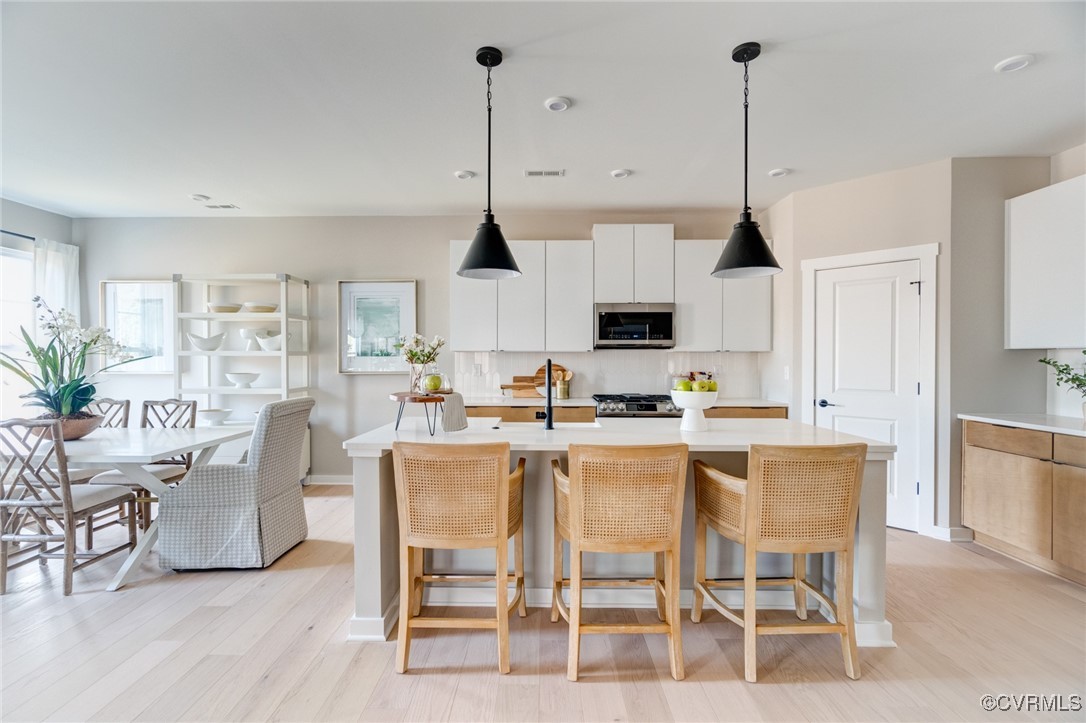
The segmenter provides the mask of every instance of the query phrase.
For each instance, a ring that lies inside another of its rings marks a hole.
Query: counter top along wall
[[[892,628],[885,615],[886,494],[889,464],[897,447],[783,419],[709,419],[709,432],[680,432],[678,418],[603,418],[591,423],[556,423],[554,430],[544,431],[540,423],[503,423],[498,416],[469,418],[468,429],[447,433],[439,430],[432,438],[419,418],[403,418],[398,432],[391,423],[341,443],[353,464],[355,539],[355,610],[348,627],[349,640],[385,640],[398,617],[398,518],[391,449],[394,442],[470,444],[509,442],[513,458],[526,457],[524,510],[526,594],[530,607],[549,607],[551,599],[553,494],[550,468],[553,458],[565,463],[569,443],[644,445],[682,442],[689,445],[691,459],[701,459],[727,473],[745,475],[749,444],[818,445],[863,441],[869,445],[860,504],[855,553],[854,603],[859,646],[893,646]],[[689,608],[692,597],[694,515],[693,466],[688,466],[684,507],[680,570],[681,604]],[[588,575],[619,577],[643,576],[652,566],[651,555],[590,556],[585,565]],[[711,577],[742,577],[742,547],[711,535],[707,571]],[[427,605],[493,605],[493,587],[433,587],[425,592]],[[588,607],[653,607],[655,603],[651,589],[586,590],[584,601]],[[484,550],[436,550],[426,554],[432,569],[453,572],[477,571],[489,564]],[[833,554],[808,557],[808,577],[817,585],[832,581]],[[794,609],[792,590],[768,589],[757,591],[759,607]],[[759,573],[768,576],[792,574],[789,556],[759,554]],[[729,604],[742,605],[742,591],[724,591]]]
[[[464,397],[465,406],[536,406],[545,404],[545,398],[521,398],[495,395],[487,396]],[[787,408],[789,403],[763,399],[747,398],[718,398],[717,402],[712,406],[720,407]],[[573,398],[553,401],[553,406],[595,406],[595,402],[591,397],[585,398]]]
[[[958,418],[962,420],[973,421],[1073,436],[1086,437],[1086,421],[1080,418],[1042,414],[959,414]]]

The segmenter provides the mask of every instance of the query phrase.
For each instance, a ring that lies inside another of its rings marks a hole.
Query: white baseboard
[[[353,480],[352,475],[309,475],[309,484],[330,485],[353,485]]]
[[[945,541],[956,542],[970,542],[974,540],[973,532],[970,528],[960,527],[945,527],[932,525],[923,528],[918,532],[922,535]]]
[[[399,596],[397,593],[386,608],[382,617],[364,618],[353,616],[349,619],[347,641],[359,642],[387,641],[399,615]]]

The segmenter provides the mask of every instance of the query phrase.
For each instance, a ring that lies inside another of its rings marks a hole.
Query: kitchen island
[[[885,619],[885,534],[887,469],[896,446],[783,419],[710,419],[708,432],[680,432],[678,419],[603,418],[591,423],[558,423],[553,431],[544,431],[540,423],[512,423],[479,417],[470,419],[466,430],[430,436],[423,419],[404,419],[397,432],[390,423],[342,443],[353,463],[355,530],[355,608],[347,636],[353,640],[386,640],[398,617],[398,524],[391,448],[394,441],[461,444],[509,442],[512,459],[527,458],[524,505],[526,592],[529,606],[550,606],[553,505],[550,460],[558,458],[565,469],[569,444],[647,445],[683,442],[690,446],[691,459],[701,459],[728,473],[745,477],[749,444],[812,445],[865,442],[869,445],[860,505],[855,564],[854,601],[858,644],[862,646],[893,646],[891,625]],[[682,606],[689,607],[692,596],[694,505],[692,469],[690,465],[684,509],[681,562]],[[650,555],[586,555],[586,575],[628,576],[653,569]],[[714,577],[742,577],[742,549],[710,532],[706,571]],[[428,552],[427,566],[440,571],[481,571],[494,564],[492,554],[476,550]],[[597,589],[586,592],[585,606],[655,607],[652,590]],[[493,606],[493,589],[457,587],[428,589],[426,604]],[[808,578],[831,590],[833,555],[809,555]],[[785,574],[792,569],[790,556],[759,555],[759,575]],[[792,608],[791,590],[759,590],[759,606]]]

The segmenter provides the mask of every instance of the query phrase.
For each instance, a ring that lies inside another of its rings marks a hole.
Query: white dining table
[[[186,428],[152,429],[130,428],[99,428],[84,438],[65,442],[64,449],[69,467],[112,467],[157,497],[170,488],[146,469],[144,465],[190,453],[194,454],[192,468],[208,464],[221,444],[251,436],[252,425],[230,425]],[[106,590],[114,591],[128,583],[156,542],[158,534],[157,518],[143,534]]]

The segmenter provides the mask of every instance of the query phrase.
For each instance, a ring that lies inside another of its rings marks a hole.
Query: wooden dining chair
[[[509,443],[467,445],[394,442],[393,453],[400,535],[400,612],[397,647],[396,670],[400,673],[407,671],[412,630],[422,628],[448,628],[497,629],[499,673],[510,672],[508,614],[516,608],[520,617],[525,617],[523,545],[523,479],[526,460],[521,459],[513,472],[509,473]],[[496,615],[488,619],[420,616],[425,584],[438,583],[469,583],[492,582],[496,585]],[[475,549],[494,548],[496,556],[494,576],[474,576],[427,573],[423,565],[424,549]],[[514,571],[515,593],[510,602],[508,590],[508,538],[514,538]]]
[[[64,596],[72,593],[74,571],[118,553],[134,548],[136,543],[134,495],[126,486],[72,485],[69,479],[60,422],[55,420],[36,420],[14,419],[0,422],[0,594],[6,593],[7,571],[38,559],[40,565],[53,558],[64,559]],[[76,543],[76,527],[94,514],[119,505],[128,505],[128,542],[99,553],[90,550],[78,551]]]
[[[100,428],[126,428],[128,424],[131,404],[129,399],[121,400],[109,398],[100,398],[91,402],[86,408],[88,412],[103,417]],[[92,550],[95,531],[114,525],[127,524],[124,505],[120,505],[114,512],[107,512],[100,516],[88,515],[84,525],[86,550]],[[70,468],[68,471],[71,484],[86,482],[99,474],[110,470],[101,468]]]
[[[668,636],[670,669],[674,680],[685,678],[681,637],[679,572],[682,508],[685,488],[688,445],[682,444],[646,446],[569,445],[569,475],[563,474],[556,460],[552,466],[555,494],[554,587],[551,620],[556,623],[559,614],[570,623],[567,678],[572,681],[578,680],[580,635],[602,633],[662,633]],[[581,622],[583,588],[651,586],[655,591],[659,623],[635,624],[589,624]],[[582,553],[654,553],[654,577],[634,579],[587,579],[583,577]],[[563,574],[562,539],[570,544],[570,575],[567,580]],[[571,599],[567,608],[563,599],[563,589],[568,583]]]
[[[705,599],[725,617],[743,628],[745,680],[757,681],[757,636],[802,633],[840,634],[847,677],[860,678],[853,611],[853,576],[855,532],[867,445],[861,444],[823,446],[788,446],[750,445],[747,480],[732,477],[699,460],[694,462],[696,498],[694,601],[691,616],[694,623],[700,622]],[[740,579],[710,579],[706,577],[706,537],[710,527],[722,536],[744,546],[744,576]],[[756,592],[759,586],[793,587],[798,622],[757,623]],[[806,554],[835,552],[835,602],[806,579]],[[757,578],[757,555],[760,551],[792,555],[792,576],[784,578]],[[728,607],[711,591],[716,588],[743,588],[744,600],[742,612]],[[819,600],[833,614],[833,622],[807,621],[807,594]]]
[[[193,400],[168,399],[144,401],[141,408],[140,429],[160,428],[192,428],[196,426],[197,403]],[[95,476],[90,480],[91,484],[121,484],[128,485],[136,495],[140,529],[145,531],[149,528],[152,519],[151,505],[159,500],[138,484],[131,482],[121,471],[111,470]],[[159,460],[144,467],[166,484],[182,479],[191,467],[192,461],[192,453],[168,459]]]

